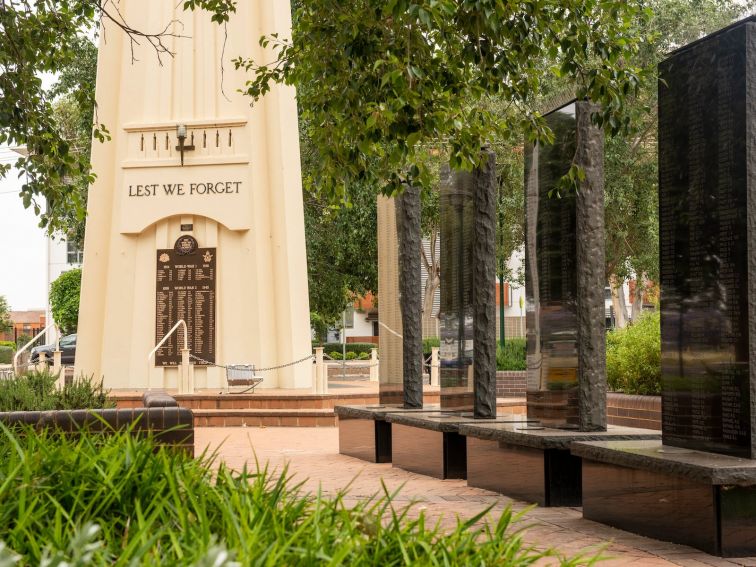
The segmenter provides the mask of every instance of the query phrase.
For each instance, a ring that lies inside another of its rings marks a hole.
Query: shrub
[[[350,352],[346,352],[345,359],[348,360],[353,360],[357,359],[358,355],[357,353],[353,351],[348,351]]]
[[[437,348],[440,347],[440,339],[437,337],[431,337],[423,339],[423,353],[426,358],[431,355],[432,350],[431,349],[435,347]]]
[[[504,348],[499,343],[497,346],[497,370],[504,370],[515,371],[526,370],[526,340],[523,338],[512,338],[506,340]]]
[[[0,348],[0,364],[10,364],[12,361],[15,352],[15,348],[8,346],[2,345]]]
[[[17,348],[21,348],[31,341],[32,337],[28,335],[22,334],[17,336],[16,342]]]
[[[358,354],[365,352],[370,353],[372,349],[378,346],[374,343],[346,343],[346,352],[354,352]],[[327,343],[323,345],[324,349],[324,352],[336,351],[341,352],[343,347],[343,343]]]
[[[336,360],[342,360],[343,356],[341,351],[332,351],[328,353],[327,353],[330,358]]]
[[[15,350],[17,345],[16,344],[14,341],[0,341],[0,347],[5,346],[5,347],[9,347]]]
[[[578,558],[559,558],[556,552],[538,552],[524,545],[517,515],[507,508],[497,521],[479,522],[489,510],[445,528],[411,506],[397,507],[385,486],[383,496],[346,502],[344,492],[333,497],[305,494],[288,480],[286,470],[277,477],[264,468],[236,472],[221,463],[216,467],[206,454],[195,460],[184,453],[158,448],[150,438],[133,438],[127,431],[108,436],[82,434],[76,438],[52,436],[30,430],[17,434],[2,428],[0,438],[0,541],[21,557],[22,565],[231,565],[230,560],[242,565],[449,565],[532,565],[544,556],[556,556],[556,563],[578,565]]]
[[[358,354],[358,360],[369,360],[371,356],[371,355],[365,352]]]
[[[623,329],[616,329],[607,333],[607,379],[610,390],[623,392],[628,394],[661,395],[661,359],[660,312],[645,313],[638,321]]]
[[[13,411],[36,411],[82,409],[97,409],[114,406],[108,398],[108,392],[103,389],[102,382],[95,382],[85,377],[76,378],[59,390],[55,386],[58,377],[46,371],[32,371],[13,378],[0,381],[0,411],[4,412]]]
[[[76,332],[78,320],[80,298],[82,269],[78,268],[62,273],[50,286],[50,302],[53,318],[63,333],[68,334]]]

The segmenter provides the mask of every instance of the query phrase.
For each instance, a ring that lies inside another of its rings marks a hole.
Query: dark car
[[[77,336],[75,333],[61,338],[59,342],[59,346],[61,353],[61,364],[66,365],[70,365],[74,364],[75,359]],[[46,360],[52,362],[56,344],[50,344],[36,347],[31,350],[30,362],[33,364],[39,363],[40,353],[45,353]]]

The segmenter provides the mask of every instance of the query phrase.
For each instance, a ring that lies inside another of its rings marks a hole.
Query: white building
[[[62,238],[52,238],[48,237],[46,244],[46,321],[53,321],[49,296],[50,285],[62,274],[73,269],[80,268],[83,260],[83,251],[74,244]],[[55,339],[55,331],[51,329],[47,332],[46,341],[51,344]]]

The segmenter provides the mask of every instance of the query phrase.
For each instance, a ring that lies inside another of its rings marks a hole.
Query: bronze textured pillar
[[[407,186],[397,198],[396,220],[399,244],[399,292],[403,334],[403,399],[405,408],[422,408],[423,401],[422,366],[423,362],[422,335],[422,304],[421,259],[422,244],[421,235],[421,212],[420,191],[418,187]]]
[[[482,165],[474,172],[475,184],[473,196],[474,212],[473,255],[472,259],[473,281],[473,356],[474,364],[473,379],[474,401],[474,418],[496,418],[496,307],[495,292],[496,270],[496,189],[495,153],[486,151]]]
[[[579,402],[580,431],[605,430],[607,425],[606,412],[606,354],[604,289],[606,280],[605,271],[604,184],[604,132],[591,122],[591,113],[599,110],[597,105],[580,100],[576,105],[576,126],[577,142],[575,162],[586,173],[576,196],[576,233],[578,350]]]

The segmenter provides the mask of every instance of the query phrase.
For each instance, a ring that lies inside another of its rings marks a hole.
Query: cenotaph
[[[756,17],[751,17],[675,51],[659,65],[659,201],[661,294],[662,442],[576,443],[572,452],[583,457],[584,517],[649,536],[693,546],[723,556],[756,556],[756,365],[750,360],[756,352],[756,271],[756,111]]]
[[[89,192],[76,372],[103,378],[106,388],[180,388],[192,383],[197,388],[222,388],[226,384],[224,369],[215,365],[235,363],[272,367],[304,359],[311,353],[307,277],[296,101],[293,88],[276,86],[255,106],[238,92],[248,77],[233,68],[232,58],[241,55],[263,60],[271,56],[257,43],[262,34],[290,35],[290,4],[286,1],[241,2],[225,28],[211,22],[208,13],[184,11],[181,2],[122,0],[118,10],[133,29],[152,31],[166,29],[177,34],[163,39],[173,56],[159,55],[147,45],[135,45],[107,19],[102,23],[97,79],[98,119],[112,132],[112,141],[93,144],[92,161],[97,178]],[[310,388],[312,383],[312,363],[307,361],[264,373],[263,388]],[[182,329],[172,336],[148,363],[148,354],[180,319],[187,323],[192,380],[178,379],[184,339]]]

